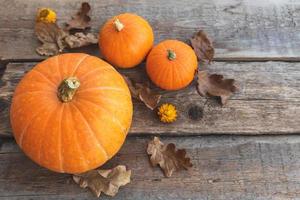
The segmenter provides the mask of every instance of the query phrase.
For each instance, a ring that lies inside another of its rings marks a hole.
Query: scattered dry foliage
[[[148,143],[147,153],[150,155],[150,161],[153,166],[159,165],[162,169],[163,170],[166,177],[170,177],[174,171],[180,170],[183,169],[188,169],[192,167],[192,164],[189,157],[186,157],[186,150],[184,149],[180,149],[176,150],[175,144],[171,143],[165,145],[160,141],[158,137],[154,137],[154,139]]]
[[[233,79],[224,79],[223,75],[215,74],[210,74],[206,71],[198,71],[197,76],[197,83],[198,83],[197,87],[198,93],[202,96],[216,96],[221,98],[221,104],[224,105],[233,93],[237,91],[238,89],[236,85],[235,87],[235,80]]]
[[[72,17],[70,21],[66,23],[66,30],[69,31],[74,29],[78,29],[82,30],[89,29],[90,27],[90,23],[91,19],[88,14],[91,9],[89,3],[85,2],[83,3],[82,4],[80,10],[74,15]]]
[[[118,165],[118,166],[112,169],[104,170],[92,170],[82,174],[74,175],[73,176],[73,180],[82,188],[86,188],[88,187],[98,198],[101,194],[101,192],[105,193],[105,194],[110,196],[114,196],[116,195],[118,191],[120,186],[123,186],[129,183],[130,183],[131,170],[126,170],[126,167],[122,165]]]
[[[35,32],[42,45],[36,49],[37,53],[41,55],[50,56],[63,52],[67,48],[77,48],[97,43],[98,39],[96,35],[87,31],[91,28],[90,25],[91,18],[88,14],[91,9],[90,5],[85,2],[76,14],[72,16],[71,20],[67,22],[64,30],[55,23],[49,23],[37,21],[35,27]],[[124,186],[130,182],[131,170],[126,170],[126,166],[120,165],[112,169],[106,170],[92,170],[82,174],[73,175],[73,180],[83,188],[88,188],[98,197],[103,193],[110,196],[116,196],[120,186]],[[187,157],[185,148],[176,150],[175,144],[171,143],[166,145],[161,142],[158,137],[154,137],[154,139],[148,143],[147,152],[150,157],[150,161],[153,166],[159,165],[163,171],[166,177],[170,177],[174,171],[191,168],[192,164],[189,157]],[[237,91],[234,79],[224,79],[223,75],[215,74],[210,74],[206,71],[198,71],[197,76],[197,87],[198,93],[202,96],[216,96],[221,98],[222,105],[224,105],[233,93]],[[150,89],[149,83],[135,83],[127,77],[124,76],[133,97],[143,102],[146,106],[152,110],[156,108],[162,96]],[[214,56],[214,48],[212,42],[205,32],[201,30],[190,39],[191,45],[200,61],[211,63]]]
[[[149,83],[135,83],[127,77],[125,75],[124,78],[131,92],[133,98],[135,98],[143,102],[146,106],[152,110],[154,110],[157,106],[161,98],[161,96],[150,89]]]
[[[44,56],[52,56],[58,54],[62,52],[67,48],[71,49],[86,46],[93,44],[98,44],[98,39],[96,34],[87,32],[79,32],[90,27],[89,22],[90,18],[87,14],[90,9],[90,5],[87,3],[83,3],[81,8],[79,12],[72,19],[68,24],[68,25],[65,31],[55,23],[50,23],[37,21],[35,25],[35,33],[37,37],[42,43],[42,45],[36,49],[37,53]],[[77,30],[72,32],[69,31],[75,29]]]
[[[69,35],[65,38],[65,42],[68,46],[69,48],[74,49],[72,48],[77,48],[90,45],[91,44],[96,44],[98,43],[98,39],[96,35],[91,33],[86,33],[78,32],[73,35]]]
[[[191,45],[193,48],[199,60],[202,61],[210,63],[213,59],[214,55],[214,48],[211,40],[203,30],[200,30],[190,39]]]
[[[37,53],[41,55],[49,56],[58,54],[58,53],[63,51],[65,47],[64,39],[68,34],[64,31],[55,23],[54,23],[37,22],[35,26],[35,32],[37,37],[42,43],[42,45],[36,49]]]

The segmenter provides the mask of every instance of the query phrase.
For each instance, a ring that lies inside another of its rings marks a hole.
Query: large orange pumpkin
[[[75,173],[80,173],[100,166],[117,153],[125,139],[132,121],[132,104],[130,92],[123,78],[112,66],[98,58],[86,54],[76,53],[71,53],[52,57],[36,65],[32,70],[27,73],[18,85],[15,91],[12,102],[10,115],[14,136],[18,144],[25,153],[33,160],[40,165],[56,172]]]
[[[105,59],[113,65],[122,68],[130,68],[135,66],[142,62],[149,52],[153,45],[154,39],[154,35],[151,27],[147,21],[141,17],[137,15],[129,13],[125,13],[114,17],[108,20],[104,25],[101,30],[99,34],[99,47],[101,52]]]
[[[186,44],[180,41],[174,40],[167,40],[160,43],[153,48],[149,54],[147,58],[146,67],[147,72],[151,80],[158,86],[163,89],[170,90],[176,90],[181,89],[185,87],[193,80],[198,63],[197,58],[192,48]]]

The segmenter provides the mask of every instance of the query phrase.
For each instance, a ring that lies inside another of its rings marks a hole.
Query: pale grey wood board
[[[216,59],[259,60],[286,60],[286,58],[294,60],[300,60],[299,46],[300,44],[299,26],[300,20],[300,5],[298,1],[289,0],[283,1],[278,1],[262,0],[258,1],[242,0],[183,0],[179,1],[167,0],[162,1],[156,0],[119,1],[117,0],[106,1],[88,0],[92,7],[92,26],[93,32],[98,32],[102,24],[109,18],[124,12],[132,12],[142,16],[149,21],[153,28],[155,35],[155,44],[166,39],[178,39],[186,42],[194,33],[200,29],[204,30],[210,35],[214,42],[216,49]],[[0,57],[5,60],[40,59],[42,58],[35,53],[35,49],[39,44],[34,33],[35,14],[38,8],[43,7],[49,7],[53,9],[57,12],[59,24],[64,24],[77,10],[82,2],[81,0],[65,1],[31,0],[30,1],[16,0],[7,1],[0,0],[0,4],[5,6],[0,7],[1,18],[0,23]],[[99,55],[97,45],[92,48],[82,49],[77,51],[84,51],[91,54]]]
[[[132,170],[132,182],[121,189],[115,198],[110,198],[103,195],[100,199],[159,199],[163,200],[180,199],[238,200],[267,199],[299,199],[300,179],[299,173],[300,163],[299,151],[300,147],[300,136],[254,136],[250,137],[242,136],[201,136],[199,137],[163,137],[162,141],[166,143],[172,142],[176,144],[178,148],[186,148],[194,166],[189,171],[175,172],[171,178],[165,178],[161,170],[157,167],[152,168],[146,153],[146,145],[153,137],[129,137],[119,153],[102,168],[109,168],[122,163]],[[28,159],[18,148],[14,142],[7,141],[2,144],[0,151],[0,199],[96,199],[89,191],[78,187],[71,179],[71,175],[54,173],[38,166]]]
[[[209,66],[209,71],[217,73],[224,74],[226,78],[235,78],[241,90],[232,97],[224,107],[220,106],[216,100],[199,96],[196,90],[195,82],[191,84],[188,88],[175,92],[166,92],[152,86],[156,90],[163,95],[161,102],[167,102],[175,104],[177,107],[179,116],[177,122],[167,125],[160,122],[156,116],[156,112],[145,107],[141,102],[134,100],[134,118],[130,133],[137,135],[143,134],[190,135],[215,134],[295,134],[300,132],[300,63],[278,62],[216,62]],[[15,86],[23,76],[25,72],[33,67],[36,63],[9,63],[1,80],[0,91],[0,109],[1,114],[0,127],[0,134],[8,136],[12,134],[9,123],[9,108],[11,99]],[[145,82],[146,76],[143,64],[142,65],[134,69],[128,70],[120,70],[120,72],[138,81],[143,79]],[[195,105],[199,106],[203,111],[203,117],[198,120],[192,120],[188,114],[190,109]]]

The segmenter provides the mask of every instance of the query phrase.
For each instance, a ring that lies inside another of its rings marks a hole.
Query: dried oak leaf
[[[186,150],[184,149],[180,149],[176,150],[175,144],[171,143],[165,145],[160,141],[158,137],[154,137],[154,139],[148,143],[147,152],[149,156],[150,154],[150,161],[153,166],[159,165],[162,169],[163,170],[166,177],[170,177],[174,171],[184,169],[188,169],[193,166],[192,165],[192,164],[189,157],[186,157]]]
[[[154,110],[157,106],[161,98],[161,96],[150,89],[149,84],[143,83],[133,83],[128,77],[124,76],[124,80],[125,80],[131,92],[133,98],[135,98],[143,102],[149,109]]]
[[[237,86],[235,86],[235,80],[233,79],[224,79],[223,75],[215,74],[210,74],[206,71],[198,71],[197,76],[198,80],[197,81],[198,85],[197,86],[198,93],[202,96],[216,96],[221,98],[221,104],[224,105],[232,94],[238,90]]]
[[[64,41],[65,37],[69,34],[63,30],[55,23],[36,22],[35,27],[35,33],[37,37],[42,43],[41,47],[36,48],[37,53],[41,55],[50,56],[58,54],[58,53],[63,51],[66,46]]]
[[[209,64],[213,59],[214,55],[214,48],[211,40],[203,30],[200,30],[190,39],[191,45],[193,48],[197,56],[200,61],[208,61]]]
[[[66,30],[71,31],[69,30],[77,29],[82,30],[89,29],[90,27],[90,23],[91,19],[88,15],[88,14],[91,9],[89,3],[85,2],[83,3],[82,4],[80,10],[73,16],[72,17],[70,21],[66,23]]]
[[[70,35],[66,36],[64,40],[67,46],[72,49],[90,45],[92,44],[96,44],[98,43],[98,39],[96,35],[92,33],[87,33],[79,32],[72,35]]]
[[[122,165],[118,165],[118,166],[112,169],[104,170],[92,170],[82,174],[74,175],[73,176],[73,180],[82,188],[86,188],[88,187],[98,198],[101,194],[101,192],[105,193],[105,194],[110,196],[114,196],[116,195],[118,191],[120,186],[123,186],[129,183],[130,183],[131,170],[126,170],[126,167]]]

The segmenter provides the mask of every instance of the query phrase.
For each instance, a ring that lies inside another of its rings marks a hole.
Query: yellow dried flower
[[[175,106],[171,104],[167,103],[164,104],[163,104],[159,107],[158,111],[158,115],[160,119],[160,121],[161,121],[165,123],[170,123],[176,121],[177,115],[177,111]]]
[[[36,19],[39,22],[51,23],[55,23],[56,21],[56,13],[52,10],[48,8],[41,8],[40,10],[39,8]]]

